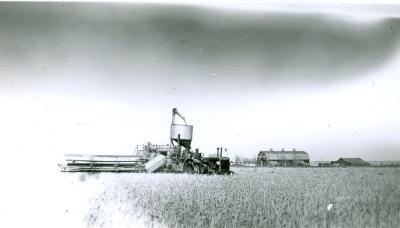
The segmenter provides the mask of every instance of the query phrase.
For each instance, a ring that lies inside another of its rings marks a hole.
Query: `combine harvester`
[[[94,155],[72,154],[66,154],[64,163],[60,165],[61,171],[66,172],[145,172],[149,173],[158,172],[183,173],[216,174],[233,174],[230,170],[230,158],[222,156],[222,148],[217,148],[217,155],[206,157],[196,149],[194,152],[191,148],[193,125],[187,125],[184,118],[175,107],[172,111],[172,121],[170,129],[170,136],[171,144],[163,145],[154,145],[149,143],[136,147],[135,154],[131,155]],[[183,120],[185,124],[175,124],[175,118],[176,114]]]

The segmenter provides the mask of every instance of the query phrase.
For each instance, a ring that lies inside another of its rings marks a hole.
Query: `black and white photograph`
[[[351,228],[355,227],[392,228],[400,227],[400,5],[394,1],[336,1],[218,0],[214,1],[176,0],[124,1],[56,1],[0,2],[0,227],[140,227],[163,228],[210,227],[214,228],[247,227],[267,228],[286,227]]]

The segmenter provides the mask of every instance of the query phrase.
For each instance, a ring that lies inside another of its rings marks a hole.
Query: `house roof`
[[[275,153],[273,154],[280,153],[295,153],[304,154],[308,154],[304,151],[300,151],[294,150],[296,151],[289,151],[291,150],[287,151],[280,151],[282,150],[275,151],[268,150],[266,151],[259,151],[266,154],[271,153]]]
[[[354,165],[370,165],[369,163],[365,161],[360,158],[339,158],[337,162],[343,161],[349,164]]]

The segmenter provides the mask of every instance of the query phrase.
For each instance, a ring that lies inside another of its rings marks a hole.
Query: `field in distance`
[[[175,174],[101,174],[92,175],[82,174],[64,174],[75,179],[71,182],[75,189],[92,189],[79,217],[85,226],[100,227],[116,226],[175,227],[396,227],[400,222],[400,168],[236,168],[234,176],[218,176]]]

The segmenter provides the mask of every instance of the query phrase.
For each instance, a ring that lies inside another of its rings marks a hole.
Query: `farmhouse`
[[[280,151],[276,151],[271,149],[268,151],[260,151],[257,158],[257,166],[309,166],[310,162],[310,159],[308,154],[304,151],[297,151],[294,149],[291,151],[287,151],[283,149]]]
[[[365,161],[360,158],[339,158],[337,161],[333,162],[332,162],[334,166],[367,166],[371,165],[369,163]]]

